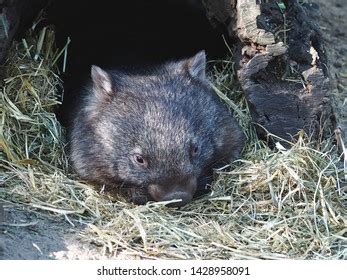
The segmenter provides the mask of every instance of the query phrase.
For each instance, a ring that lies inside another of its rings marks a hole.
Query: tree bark
[[[297,0],[279,1],[266,1],[267,3],[258,4],[256,0],[204,0],[205,6],[228,11],[228,16],[216,11],[207,13],[212,22],[217,20],[227,26],[230,34],[235,34],[238,39],[236,50],[240,50],[240,54],[236,54],[239,64],[238,77],[246,97],[258,135],[261,139],[266,139],[270,133],[290,141],[299,130],[303,129],[314,137],[327,137],[336,125],[336,120],[330,96],[332,86],[330,82],[325,51],[320,29],[315,20],[319,13],[318,6],[310,4],[300,4]],[[230,21],[235,23],[230,25]]]

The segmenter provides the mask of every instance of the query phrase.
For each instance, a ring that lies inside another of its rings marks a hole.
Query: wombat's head
[[[74,123],[72,133],[72,159],[74,167],[81,176],[91,181],[109,185],[120,183],[143,191],[142,193],[157,201],[173,200],[177,199],[182,201],[172,204],[176,206],[184,205],[192,199],[202,178],[209,175],[213,166],[224,161],[228,162],[237,156],[243,145],[243,135],[228,111],[215,95],[205,77],[205,53],[201,52],[192,58],[177,62],[172,62],[161,66],[148,73],[132,73],[121,71],[105,71],[94,65],[91,72],[92,85]]]

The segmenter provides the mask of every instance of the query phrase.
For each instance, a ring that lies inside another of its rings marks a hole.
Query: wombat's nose
[[[179,207],[183,206],[192,200],[193,196],[192,194],[184,192],[178,191],[179,192],[174,192],[170,193],[163,197],[162,201],[178,200],[180,199],[181,201],[174,202],[166,205],[169,207]]]

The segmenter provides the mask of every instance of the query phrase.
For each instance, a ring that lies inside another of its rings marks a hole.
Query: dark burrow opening
[[[106,67],[122,64],[156,63],[164,60],[190,56],[205,48],[209,58],[223,57],[228,50],[222,38],[222,30],[213,28],[208,21],[204,7],[200,0],[150,0],[114,1],[100,0],[96,2],[90,1],[74,1],[60,0],[51,2],[48,9],[48,20],[56,26],[57,39],[60,47],[65,44],[67,35],[72,39],[69,49],[69,68],[80,67],[91,63]]]

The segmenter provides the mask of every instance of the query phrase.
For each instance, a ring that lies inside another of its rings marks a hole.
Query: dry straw
[[[77,180],[70,172],[64,148],[64,133],[53,112],[53,108],[58,102],[62,84],[57,74],[56,62],[65,57],[67,49],[58,52],[54,46],[54,30],[45,27],[38,36],[31,34],[24,40],[13,45],[4,69],[5,79],[1,89],[1,137],[0,141],[1,153],[0,201],[25,206],[32,211],[53,215],[63,215],[69,223],[84,223],[86,227],[80,234],[82,242],[97,244],[99,249],[107,256],[116,257],[121,253],[130,258],[205,259],[227,259],[231,258],[246,259],[278,259],[285,258],[308,259],[331,259],[346,258],[347,231],[346,226],[346,193],[342,186],[340,158],[334,145],[329,141],[311,143],[309,138],[300,132],[296,143],[285,149],[278,140],[276,149],[271,150],[256,137],[246,103],[233,77],[234,69],[231,59],[210,63],[210,77],[217,93],[234,111],[248,138],[242,159],[218,170],[212,193],[196,200],[181,209],[168,208],[162,203],[150,203],[144,206],[135,206],[120,199],[111,198],[99,193],[95,188]]]

